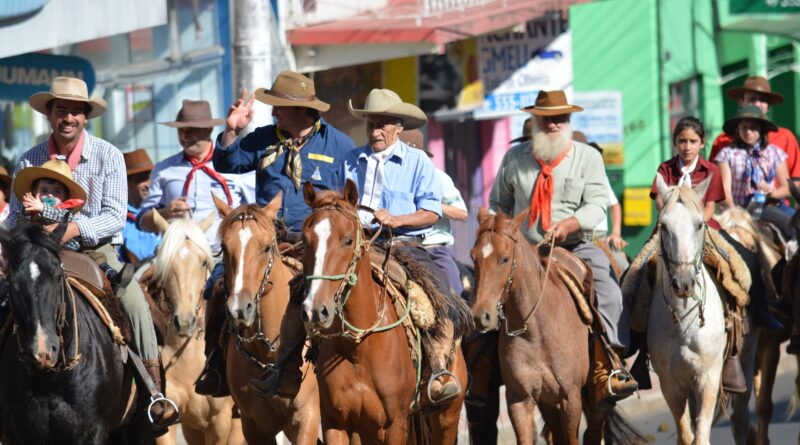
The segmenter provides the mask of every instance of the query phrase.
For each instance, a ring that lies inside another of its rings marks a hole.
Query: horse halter
[[[663,234],[659,230],[658,234],[661,240],[659,240],[662,259],[667,272],[668,277],[673,277],[673,269],[669,266],[693,266],[695,269],[695,279],[699,274],[705,282],[705,275],[702,275],[702,266],[704,246],[706,234],[708,226],[703,222],[703,241],[697,251],[695,257],[692,261],[674,261],[670,259],[665,243]],[[666,293],[662,291],[661,293],[665,304],[670,313],[673,324],[678,325],[680,322],[680,318],[674,308],[672,307],[667,299]],[[703,287],[703,295],[698,304],[699,318],[700,327],[705,326],[705,318],[704,314],[705,296],[706,286],[704,282]]]

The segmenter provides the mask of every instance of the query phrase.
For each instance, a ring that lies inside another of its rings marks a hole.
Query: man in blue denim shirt
[[[310,210],[303,197],[302,185],[308,180],[318,189],[340,190],[343,185],[341,165],[344,154],[354,148],[352,140],[320,117],[320,113],[328,110],[331,106],[316,97],[313,81],[299,73],[285,70],[278,75],[271,89],[260,88],[248,99],[246,90],[230,108],[226,120],[226,128],[217,139],[213,159],[216,170],[225,173],[244,173],[256,170],[256,202],[263,206],[270,202],[279,192],[283,192],[283,201],[277,217],[278,227],[283,226],[287,231],[280,231],[279,241],[299,242],[302,224]],[[209,349],[206,368],[195,386],[195,392],[217,396],[227,395],[223,374],[225,366],[222,351]],[[276,124],[258,128],[243,138],[237,136],[252,120],[252,104],[255,99],[272,106],[272,115]],[[206,329],[207,345],[217,344],[215,328]],[[224,314],[208,314],[207,326],[214,326],[216,318]]]

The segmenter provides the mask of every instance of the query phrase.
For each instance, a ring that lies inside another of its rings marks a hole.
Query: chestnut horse
[[[320,426],[319,400],[316,378],[307,365],[303,369],[305,376],[298,394],[294,398],[276,397],[265,398],[257,395],[249,387],[249,379],[258,377],[267,365],[276,362],[280,325],[290,297],[289,282],[295,275],[283,262],[278,250],[274,220],[283,199],[279,193],[264,209],[257,205],[242,205],[234,209],[214,196],[215,205],[223,219],[219,228],[219,236],[223,246],[224,276],[228,286],[227,307],[230,329],[227,345],[227,382],[232,396],[241,413],[243,431],[248,444],[276,444],[275,436],[282,432],[295,444],[316,444]]]
[[[181,427],[189,445],[231,445],[244,443],[240,428],[233,426],[232,414],[234,407],[231,397],[217,398],[195,394],[194,383],[203,368],[205,343],[202,331],[205,302],[202,298],[203,289],[213,264],[212,252],[204,232],[212,225],[216,212],[210,215],[199,224],[190,219],[173,219],[168,223],[155,211],[155,224],[164,237],[156,255],[143,271],[140,283],[154,299],[165,318],[166,334],[162,355],[167,383],[167,396],[177,404],[181,415]],[[156,442],[161,445],[176,444],[177,425],[172,425],[168,434],[158,438]]]
[[[316,366],[319,382],[324,441],[330,444],[347,444],[356,437],[363,443],[404,444],[417,440],[424,441],[430,425],[433,443],[450,445],[456,442],[459,417],[464,395],[463,391],[441,412],[423,417],[421,411],[411,409],[415,402],[417,379],[406,333],[389,297],[373,277],[369,255],[370,241],[363,232],[356,210],[358,194],[355,184],[348,180],[343,193],[329,191],[317,193],[308,182],[304,188],[305,200],[313,210],[304,222],[303,235],[305,244],[304,269],[309,280],[308,293],[303,304],[303,316],[307,328],[318,340]],[[460,382],[466,382],[466,367],[460,348],[456,347],[452,369]]]
[[[616,443],[639,443],[644,439],[613,409],[600,409],[589,393],[592,389],[589,328],[583,321],[567,288],[556,273],[548,273],[536,246],[529,243],[520,230],[521,224],[529,218],[526,210],[512,219],[501,213],[492,216],[484,209],[480,209],[478,217],[480,227],[471,255],[475,264],[476,289],[470,305],[477,327],[485,331],[499,329],[499,364],[506,391],[507,406],[518,444],[536,443],[534,408],[538,406],[553,444],[579,444],[579,429],[582,412],[587,415],[587,427],[582,440],[587,444],[600,444],[604,436]]]

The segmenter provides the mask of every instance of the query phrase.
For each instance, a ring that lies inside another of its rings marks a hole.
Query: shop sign
[[[649,197],[650,188],[625,188],[623,195],[623,226],[640,226],[645,227],[652,225],[652,204],[653,200]]]
[[[604,161],[606,165],[622,165],[624,161],[623,145],[624,137],[623,106],[621,91],[593,91],[589,92],[574,92],[572,102],[584,108],[583,112],[572,114],[571,121],[572,127],[583,132],[590,142],[595,142],[603,148]]]
[[[800,0],[730,0],[730,13],[735,14],[758,14],[769,13],[773,14],[790,13],[800,13]]]
[[[95,75],[91,62],[78,57],[33,53],[0,59],[0,100],[19,102],[26,101],[33,93],[49,90],[53,78],[61,76],[73,77],[83,79],[87,84],[90,94],[95,84]]]
[[[533,104],[539,90],[567,90],[568,95],[573,79],[571,45],[571,35],[568,29],[567,21],[557,15],[537,18],[526,23],[522,29],[484,35],[479,38],[480,74],[485,94],[483,106],[474,113],[476,117],[491,115],[507,115],[518,111],[521,107]]]

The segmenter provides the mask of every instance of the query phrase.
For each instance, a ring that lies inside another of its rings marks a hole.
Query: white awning
[[[167,23],[167,0],[49,0],[37,11],[14,18],[7,18],[0,23],[0,58],[48,49],[69,44],[95,39],[161,25]]]

